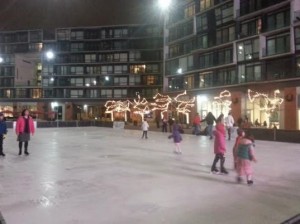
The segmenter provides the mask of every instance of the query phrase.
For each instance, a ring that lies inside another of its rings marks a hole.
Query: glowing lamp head
[[[47,53],[46,51],[46,55],[47,59],[51,60],[54,59],[54,53],[52,51],[48,51]]]
[[[171,0],[158,0],[158,4],[159,6],[162,10],[166,10],[170,7],[171,3]]]

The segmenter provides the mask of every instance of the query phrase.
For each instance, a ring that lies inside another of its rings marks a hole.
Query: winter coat
[[[19,134],[24,132],[25,126],[25,118],[22,116],[20,116],[17,121],[16,126],[16,134],[19,135]],[[29,132],[32,134],[34,134],[35,130],[34,123],[32,117],[29,116],[28,118],[29,120]]]
[[[180,127],[179,125],[175,123],[173,126],[172,131],[172,136],[175,144],[176,143],[180,143],[182,140],[182,138],[180,132]]]
[[[216,128],[213,132],[214,136],[215,136],[214,145],[214,153],[217,154],[225,154],[226,150],[226,132],[223,124],[218,124],[217,123]]]
[[[142,126],[142,130],[144,131],[148,131],[149,127],[149,125],[147,121],[143,121]]]
[[[212,113],[210,111],[205,118],[205,119],[202,120],[201,122],[202,122],[206,121],[207,125],[213,125],[216,120],[216,119]]]
[[[5,121],[3,120],[1,121],[0,122],[0,135],[8,134],[7,133],[7,126]]]

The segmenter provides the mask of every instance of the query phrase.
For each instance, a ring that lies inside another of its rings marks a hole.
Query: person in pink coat
[[[220,172],[223,174],[228,174],[228,173],[224,166],[225,161],[226,145],[226,132],[224,122],[224,115],[222,114],[218,117],[216,127],[213,133],[215,137],[214,144],[214,151],[215,157],[211,168],[211,172],[214,173],[218,173],[219,171],[216,167],[217,164],[220,159]]]
[[[24,141],[25,155],[29,155],[28,150],[28,143],[30,140],[30,134],[34,135],[35,129],[33,120],[31,116],[29,116],[29,111],[28,109],[24,109],[22,112],[21,116],[17,119],[16,126],[16,133],[18,137],[17,139],[19,142],[19,155],[22,155],[22,151],[23,143]]]

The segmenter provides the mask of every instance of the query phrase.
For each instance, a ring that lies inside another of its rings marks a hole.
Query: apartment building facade
[[[64,120],[101,118],[105,116],[105,110],[104,105],[107,100],[123,100],[136,98],[138,94],[149,99],[158,92],[162,91],[163,80],[162,73],[162,27],[158,25],[122,25],[118,26],[59,28],[52,30],[28,30],[0,32],[0,111],[6,111],[8,117],[18,113],[24,108],[28,108],[35,113],[42,119],[57,119]]]
[[[210,111],[217,116],[221,113],[227,113],[231,110],[236,120],[247,116],[251,122],[257,121],[262,124],[265,120],[269,127],[274,127],[286,129],[300,129],[300,107],[299,103],[300,87],[300,1],[292,0],[187,0],[173,2],[173,6],[166,16],[166,45],[165,50],[166,62],[164,90],[170,94],[175,94],[183,90],[187,90],[190,97],[196,96],[197,100],[195,111],[203,117]],[[231,106],[227,108],[217,103],[213,100],[226,90],[230,92]],[[267,112],[265,100],[263,93],[271,99],[270,104],[278,100],[276,106]],[[252,100],[257,96],[263,96],[257,100]]]

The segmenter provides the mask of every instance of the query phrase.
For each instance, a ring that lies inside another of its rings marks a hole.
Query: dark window
[[[249,64],[242,64],[238,66],[238,70],[239,80],[240,83],[249,82],[259,81],[262,79],[261,74],[261,64],[259,63],[253,63]]]
[[[196,20],[197,28],[197,32],[207,30],[208,28],[208,23],[207,16],[206,14],[202,14],[204,15],[197,16]]]
[[[296,50],[300,50],[300,27],[296,27],[295,30],[295,44]]]
[[[239,38],[242,38],[259,34],[261,31],[261,19],[259,18],[256,19],[244,22],[240,25],[240,29]]]
[[[284,58],[282,59],[275,60],[269,61],[268,60],[266,65],[267,69],[267,76],[268,80],[281,79],[292,77],[294,73],[293,70],[294,66],[293,59],[289,58]]]
[[[242,61],[249,60],[258,59],[259,57],[259,39],[255,39],[253,40],[249,40],[242,42],[238,43],[237,45],[237,49],[238,61]]]
[[[216,39],[217,45],[229,42],[234,41],[235,37],[235,30],[234,26],[230,26],[232,27],[221,28],[223,29],[218,29],[216,33]]]
[[[228,4],[223,5],[215,9],[216,23],[216,25],[220,25],[222,24],[230,21],[233,20],[233,5],[232,3],[228,3]]]
[[[270,37],[267,38],[267,56],[271,56],[272,55],[285,53],[290,52],[290,35],[288,34],[283,34],[279,35]]]
[[[183,76],[179,76],[181,77],[171,78],[169,80],[169,90],[182,90],[184,87],[184,80]]]
[[[275,13],[268,15],[267,20],[267,26],[265,30],[268,31],[274,30],[275,29],[279,29],[290,25],[290,11],[288,8],[287,10]]]

